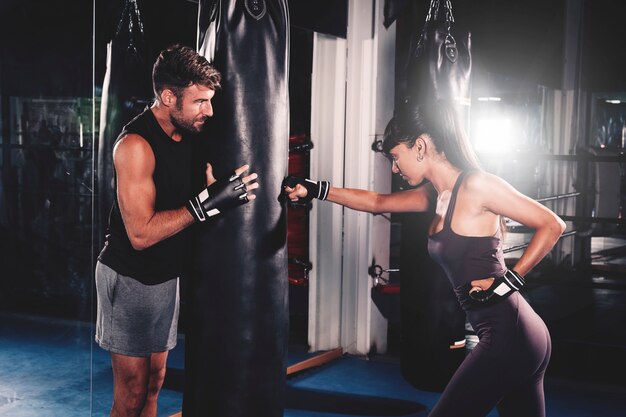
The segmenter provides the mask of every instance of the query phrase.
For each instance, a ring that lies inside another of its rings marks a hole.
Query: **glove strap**
[[[316,181],[295,176],[290,175],[284,179],[282,185],[283,187],[287,186],[291,188],[295,188],[299,184],[306,188],[307,192],[307,196],[300,199],[302,202],[307,203],[311,202],[314,197],[320,200],[326,200],[328,196],[330,188],[330,181]]]
[[[503,281],[493,290],[494,293],[502,297],[513,291],[519,291],[525,282],[522,276],[518,273],[512,270],[506,270],[502,277]]]
[[[522,276],[514,270],[506,270],[502,276],[496,277],[490,288],[480,291],[470,292],[470,298],[479,304],[485,305],[492,304],[509,296],[522,288],[525,282]]]
[[[317,198],[320,200],[325,200],[327,199],[330,187],[330,182],[328,181],[320,181],[318,182],[319,190]]]
[[[204,222],[209,218],[221,213],[221,211],[249,202],[246,186],[238,175],[232,175],[227,182],[222,181],[218,181],[203,190],[195,197],[189,200],[186,207],[195,219],[200,222]]]
[[[204,211],[202,206],[202,202],[208,198],[209,194],[207,189],[204,189],[202,192],[188,201],[185,207],[187,208],[190,213],[197,221],[202,222],[206,221],[207,217]]]

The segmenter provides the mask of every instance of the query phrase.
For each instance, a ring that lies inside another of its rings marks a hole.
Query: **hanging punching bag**
[[[465,315],[459,305],[450,283],[441,267],[429,257],[427,246],[428,225],[432,222],[434,213],[405,213],[401,217],[402,231],[400,261],[401,344],[401,369],[403,377],[416,388],[431,391],[443,391],[449,380],[465,357]]]
[[[286,235],[286,207],[279,199],[282,181],[287,173],[288,153],[288,12],[284,0],[200,0],[199,51],[222,72],[222,88],[213,99],[214,115],[207,127],[207,137],[199,142],[205,146],[195,153],[202,160],[212,162],[216,178],[228,177],[233,169],[246,163],[259,175],[260,188],[254,192],[256,199],[250,203],[217,216],[212,223],[198,227],[193,252],[193,269],[187,296],[188,331],[186,337],[185,388],[183,402],[183,417],[277,417],[283,415],[286,353],[288,338],[288,289]]]
[[[434,210],[430,213],[415,213],[402,215],[401,262],[401,368],[404,378],[418,389],[440,391],[444,389],[451,377],[465,357],[465,314],[459,305],[451,285],[444,272],[429,256],[427,248],[427,232],[434,215]],[[439,99],[454,101],[461,116],[467,114],[469,100],[471,64],[470,33],[454,30],[451,4],[449,0],[431,0],[426,20],[421,31],[410,46],[406,64],[405,89],[399,92],[406,105],[426,103]],[[404,16],[400,10],[407,6],[405,1],[388,1],[388,8],[396,17]]]
[[[98,226],[105,229],[114,196],[114,188],[113,183],[114,173],[112,153],[114,144],[124,125],[143,110],[146,104],[141,98],[152,97],[150,81],[151,77],[151,68],[145,64],[143,57],[144,42],[143,37],[143,23],[136,0],[126,0],[114,35],[107,45],[106,71],[103,85],[100,112],[100,121],[97,164],[98,196],[97,218]],[[98,233],[97,236],[103,237],[105,233]]]
[[[457,111],[461,106],[468,107],[470,98],[471,54],[471,35],[467,32],[453,31],[454,19],[450,0],[431,0],[429,10],[421,32],[415,44],[410,49],[410,54],[407,64],[407,99],[415,104],[441,99],[449,100],[457,104]]]

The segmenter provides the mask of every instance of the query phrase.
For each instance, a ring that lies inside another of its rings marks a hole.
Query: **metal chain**
[[[139,32],[143,37],[144,33],[144,29],[143,24],[138,6],[137,0],[131,0],[134,6],[134,9],[135,15],[139,29]]]
[[[426,19],[425,21],[427,22],[431,20],[432,20],[432,13],[434,9],[435,5],[435,2],[439,0],[431,0],[430,3],[429,8]]]
[[[420,55],[422,51],[424,38],[430,22],[438,19],[440,4],[440,0],[431,0],[426,18],[415,49],[416,55]],[[445,0],[444,2],[446,29],[446,33],[445,44],[455,46],[456,42],[451,33],[451,26],[454,21],[451,2],[450,0]]]
[[[138,6],[137,0],[127,0],[125,4],[119,24],[116,33],[116,37],[120,34],[124,25],[125,18],[128,17],[128,32],[130,37],[129,42],[129,48],[136,49],[134,45],[135,44],[134,21],[136,21],[139,33],[143,38],[144,32],[143,24]]]
[[[439,0],[435,0],[435,4],[433,20],[437,21],[439,14],[440,3]]]
[[[451,34],[451,25],[453,21],[454,23],[454,18],[452,14],[452,8],[450,0],[446,0],[444,8],[445,8],[446,18],[446,31],[447,31],[445,43],[448,44],[452,43],[456,44]]]
[[[120,33],[122,29],[124,23],[125,17],[128,13],[127,11],[129,7],[129,0],[127,0],[124,5],[121,18],[119,22],[118,21],[118,26],[115,34],[116,38]]]
[[[423,40],[425,36],[427,29],[429,25],[429,22],[433,20],[433,11],[435,11],[435,18],[436,20],[437,10],[439,6],[439,0],[431,0],[426,18],[421,32],[418,39],[415,50],[416,56],[418,56],[421,54],[423,47]]]
[[[455,21],[452,13],[452,7],[451,2],[450,0],[446,0],[445,6],[444,6],[446,10],[446,21],[450,22],[454,22]]]

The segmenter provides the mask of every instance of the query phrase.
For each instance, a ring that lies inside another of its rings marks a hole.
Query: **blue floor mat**
[[[85,323],[14,316],[0,315],[0,417],[108,417],[112,397],[112,374],[109,354],[95,345],[91,326]],[[379,415],[403,415],[407,417],[425,417],[428,409],[436,403],[439,394],[414,389],[401,377],[398,360],[378,357],[371,360],[349,356],[344,356],[325,365],[302,372],[288,379],[286,417],[325,417],[372,416],[381,411],[387,413]],[[548,417],[626,417],[626,387],[622,385],[607,385],[571,380],[547,378],[545,391]],[[181,410],[182,392],[165,389],[160,394],[158,417],[168,417]],[[180,339],[179,344],[170,354],[169,366],[182,370],[184,363],[184,340]],[[287,362],[292,364],[307,358],[312,354],[293,351]],[[489,416],[494,417],[498,414],[494,411]]]

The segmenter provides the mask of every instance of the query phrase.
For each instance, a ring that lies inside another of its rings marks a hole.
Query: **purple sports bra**
[[[473,280],[502,275],[506,269],[501,244],[501,235],[499,227],[494,236],[487,236],[475,237],[456,234],[451,228],[451,222],[454,211],[458,190],[468,172],[461,172],[453,187],[442,230],[428,237],[428,250],[430,255],[444,270],[454,289],[461,307],[467,310],[475,305],[469,297],[470,282]]]

